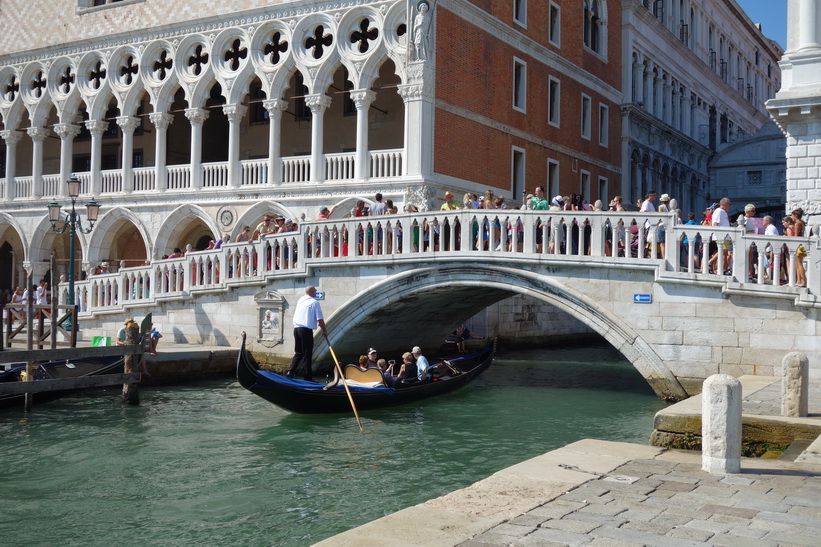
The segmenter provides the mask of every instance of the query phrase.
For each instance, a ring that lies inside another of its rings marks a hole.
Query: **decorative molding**
[[[202,126],[207,119],[208,119],[210,115],[210,111],[204,108],[189,108],[185,110],[185,116],[190,122],[192,126]]]

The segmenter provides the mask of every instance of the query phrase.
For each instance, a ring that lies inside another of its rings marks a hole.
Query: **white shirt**
[[[324,320],[319,301],[306,294],[298,302],[294,312],[293,323],[295,328],[299,327],[308,328],[312,330],[316,329],[318,325],[318,320]]]
[[[46,289],[39,285],[36,289],[36,304],[41,305],[48,305],[46,294]]]
[[[711,220],[712,225],[715,226],[729,227],[730,224],[727,212],[722,208],[718,207],[713,213]]]
[[[769,224],[766,228],[764,234],[765,235],[771,236],[775,236],[779,235],[776,226],[773,224]]]
[[[640,212],[656,212],[655,206],[653,204],[650,200],[644,200],[641,205]]]

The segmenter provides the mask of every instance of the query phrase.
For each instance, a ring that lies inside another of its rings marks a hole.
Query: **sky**
[[[787,0],[736,0],[739,5],[748,15],[754,24],[761,23],[764,35],[769,38],[777,41],[783,49],[786,49],[787,6]]]

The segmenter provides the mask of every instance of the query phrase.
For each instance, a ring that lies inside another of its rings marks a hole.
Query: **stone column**
[[[355,169],[354,176],[357,181],[364,181],[370,177],[370,163],[368,138],[369,126],[369,108],[376,96],[375,92],[367,89],[351,90],[351,98],[355,103],[357,111],[357,124]]]
[[[405,145],[404,168],[404,175],[427,177],[432,176],[433,166],[432,162],[433,154],[434,85],[435,73],[432,67],[427,65],[423,62],[414,62],[409,64],[408,71],[408,84],[400,84],[397,90],[405,104]]]
[[[672,100],[672,87],[667,76],[663,77],[662,116],[663,121],[669,125],[672,125],[672,110],[671,106]]]
[[[643,75],[643,82],[645,87],[643,95],[644,95],[644,108],[649,113],[653,113],[654,109],[653,86],[653,76],[650,62],[649,61],[645,63],[645,69]]]
[[[43,172],[43,143],[51,131],[41,127],[29,127],[27,132],[32,141],[33,146],[32,161],[32,196],[34,199],[43,197],[43,182],[42,178]]]
[[[654,98],[653,113],[658,119],[663,119],[663,98],[662,91],[663,93],[662,84],[663,84],[661,76],[654,76],[653,83],[654,89],[653,94]]]
[[[263,100],[263,107],[267,110],[269,117],[269,142],[268,165],[268,180],[269,184],[274,185],[281,183],[281,127],[282,113],[288,108],[288,102],[281,99]]]
[[[638,54],[636,62],[633,65],[633,85],[631,90],[634,94],[633,99],[633,103],[643,103],[644,99],[644,92],[643,88],[644,86],[643,69],[644,65],[642,56]]]
[[[309,95],[305,96],[305,104],[311,109],[312,115],[312,143],[311,166],[311,173],[310,180],[314,182],[322,182],[325,177],[324,150],[324,113],[331,103],[331,98],[325,95]]]
[[[108,129],[109,123],[101,120],[88,120],[84,123],[91,134],[91,176],[90,193],[93,195],[99,195],[102,189],[101,184],[101,165],[102,143],[102,135]]]
[[[167,161],[166,157],[167,147],[166,143],[167,139],[167,129],[173,121],[173,115],[162,112],[154,112],[149,115],[149,119],[155,127],[155,183],[157,191],[165,191],[167,188]]]
[[[133,137],[135,130],[140,124],[139,118],[128,116],[121,116],[116,118],[116,122],[121,129],[123,136],[122,159],[122,175],[123,185],[122,190],[126,193],[131,193],[134,189],[133,164]]]
[[[715,474],[740,473],[742,410],[742,387],[737,379],[728,375],[716,374],[706,379],[703,385],[702,398],[702,470]]]
[[[782,417],[808,417],[809,362],[806,355],[798,352],[790,352],[783,358],[782,363],[781,408]]]
[[[13,200],[16,196],[15,188],[16,166],[16,147],[24,135],[22,132],[14,130],[4,130],[0,132],[0,137],[5,141],[6,151],[6,170],[5,177],[6,181],[5,185],[4,198],[7,202]]]
[[[66,196],[68,188],[66,182],[71,174],[73,155],[73,140],[81,131],[80,126],[66,123],[59,123],[54,126],[54,131],[61,139],[60,164],[60,177],[61,183],[59,186],[61,196]]]
[[[799,0],[799,7],[800,15],[799,20],[797,49],[800,51],[805,50],[821,50],[821,8],[817,0]],[[791,10],[795,8],[790,6]]]
[[[227,104],[223,106],[223,111],[229,122],[228,174],[228,186],[232,188],[239,188],[241,185],[241,178],[239,153],[240,149],[240,135],[239,128],[240,122],[247,111],[247,106],[240,104]]]
[[[191,188],[197,190],[202,188],[202,130],[204,122],[208,119],[210,113],[207,109],[201,108],[189,108],[185,110],[185,116],[189,120],[191,127],[190,156]]]

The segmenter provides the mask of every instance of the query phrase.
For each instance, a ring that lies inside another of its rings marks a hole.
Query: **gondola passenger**
[[[415,380],[418,376],[417,365],[414,363],[413,356],[410,352],[405,352],[402,357],[404,363],[401,365],[397,379],[401,381],[404,380]]]

